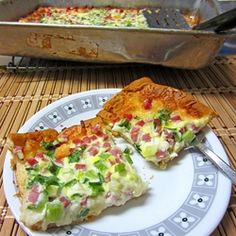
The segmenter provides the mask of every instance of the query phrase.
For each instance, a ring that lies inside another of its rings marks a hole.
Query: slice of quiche
[[[55,130],[51,129],[29,133],[10,134],[8,138],[8,145],[13,155],[12,166],[16,174],[16,178],[19,189],[19,196],[21,201],[20,220],[28,227],[34,230],[46,230],[52,227],[78,223],[85,220],[89,220],[95,216],[99,215],[103,210],[111,206],[119,206],[125,204],[125,202],[133,198],[138,197],[144,193],[146,189],[146,185],[137,174],[133,166],[131,157],[132,152],[128,147],[118,148],[109,133],[105,130],[104,126],[99,118],[95,118],[66,129],[59,133]]]
[[[196,135],[216,114],[214,111],[198,101],[191,95],[171,87],[156,84],[149,78],[145,77],[131,83],[105,103],[104,108],[96,115],[102,119],[111,126],[114,133],[119,135],[132,144],[145,159],[152,162],[161,168],[166,168],[168,162],[177,156],[180,151],[194,139]]]

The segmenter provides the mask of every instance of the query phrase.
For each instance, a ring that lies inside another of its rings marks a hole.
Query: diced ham
[[[140,127],[135,126],[135,127],[132,128],[131,133],[135,133],[140,131]]]
[[[40,159],[44,161],[48,161],[47,157],[46,159],[44,153],[42,152],[40,152],[36,154],[35,158],[36,158]]]
[[[108,142],[104,142],[103,147],[103,149],[104,147],[106,151],[110,150],[111,146],[112,145]]]
[[[38,186],[37,185],[33,185],[29,193],[28,197],[28,201],[34,204],[37,202],[40,194],[38,188]]]
[[[63,160],[61,159],[55,159],[55,163],[58,164],[63,165]]]
[[[151,141],[151,137],[150,134],[147,133],[142,136],[142,140],[146,142],[150,142]]]
[[[173,133],[171,130],[164,130],[163,132],[165,137],[168,139],[170,139],[174,138],[174,134]]]
[[[82,140],[82,144],[85,145],[89,144],[91,141],[89,137],[87,136],[85,136]]]
[[[135,142],[137,141],[139,132],[140,131],[140,127],[134,126],[136,127],[133,127],[130,134],[131,136],[132,141]]]
[[[75,164],[75,169],[78,170],[85,170],[86,168],[86,164],[78,163]]]
[[[93,135],[89,137],[92,141],[95,141],[97,138],[97,136],[95,135]]]
[[[29,158],[28,160],[27,158],[27,163],[31,166],[33,166],[39,162],[34,158]]]
[[[145,123],[144,120],[141,120],[137,122],[136,125],[143,127]]]
[[[198,127],[193,123],[189,125],[189,129],[191,129],[194,133],[198,133],[200,128]]]
[[[92,129],[92,133],[96,134],[98,136],[102,136],[103,134],[101,127],[99,124],[97,124],[93,126]]]
[[[150,98],[146,99],[145,99],[143,103],[144,109],[146,110],[150,110],[152,107],[152,99],[148,99]]]
[[[131,114],[124,114],[124,118],[130,121],[131,120],[133,119],[133,115]]]
[[[157,128],[161,126],[161,120],[159,118],[155,118],[154,121],[153,121]]]
[[[136,142],[138,138],[138,133],[131,133],[131,138],[133,142]]]
[[[162,150],[158,150],[155,155],[156,155],[156,157],[161,159],[165,157],[167,153],[167,152]]]
[[[114,156],[120,158],[122,154],[122,151],[121,150],[117,148],[112,148],[114,149],[111,149],[110,153]]]
[[[172,114],[170,117],[171,121],[176,122],[177,121],[181,121],[182,120],[180,116],[181,115],[176,114]]]
[[[185,127],[181,127],[179,131],[179,132],[183,134],[184,133],[186,132],[186,128]]]
[[[44,157],[44,153],[42,152],[40,152],[36,154],[36,158],[38,158],[43,159]]]
[[[69,206],[71,202],[71,201],[63,196],[58,199],[63,203],[64,207],[65,208]]]
[[[94,146],[90,147],[88,151],[90,154],[90,155],[95,156],[97,153],[98,155],[99,150],[97,146]]]
[[[77,138],[73,140],[73,143],[77,145],[81,145],[82,144],[82,140],[78,138]]]

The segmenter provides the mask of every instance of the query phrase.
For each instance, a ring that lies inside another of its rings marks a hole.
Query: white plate
[[[227,208],[231,192],[231,182],[223,175],[199,153],[194,151],[190,152],[183,151],[180,155],[167,170],[162,171],[157,169],[152,165],[146,162],[136,153],[134,164],[145,181],[149,182],[149,189],[147,193],[141,197],[130,201],[125,205],[121,207],[115,207],[108,209],[91,222],[71,227],[64,227],[51,230],[45,233],[32,231],[19,222],[19,210],[20,202],[14,195],[16,188],[13,184],[14,179],[14,175],[10,167],[10,155],[8,151],[4,165],[3,177],[5,194],[9,205],[16,219],[27,233],[32,236],[47,235],[75,235],[106,236],[110,235],[114,236],[118,235],[127,236],[164,236],[177,235],[181,236],[186,235],[208,235],[216,228],[223,216]],[[114,94],[120,90],[116,89],[104,89],[79,93],[61,99],[51,104],[37,113],[25,123],[19,132],[25,132],[43,129],[50,127],[60,130],[64,127],[79,123],[80,120],[94,117],[105,101]],[[207,144],[226,161],[228,160],[221,143],[210,129],[206,129]]]

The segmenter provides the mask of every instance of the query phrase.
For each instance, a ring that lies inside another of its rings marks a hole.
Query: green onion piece
[[[69,187],[75,184],[77,181],[76,179],[73,179],[64,184],[64,187]]]
[[[132,159],[131,158],[129,155],[125,155],[125,157],[128,162],[128,163],[132,165],[133,163]]]
[[[71,201],[72,200],[74,200],[78,198],[82,197],[82,195],[78,193],[76,193],[70,196]]]
[[[53,175],[57,175],[59,172],[61,168],[61,167],[57,165],[53,162],[52,161],[49,165],[48,169]]]
[[[32,186],[35,183],[40,183],[42,185],[46,186],[46,187],[50,185],[59,185],[59,179],[55,176],[44,176],[39,174],[37,175],[36,175],[29,179],[27,186],[28,188]]]
[[[87,178],[92,179],[97,179],[97,174],[94,170],[90,170],[86,172],[85,175]]]
[[[103,160],[99,160],[94,163],[94,164],[96,168],[102,172],[106,170],[107,170],[107,166],[105,164]]]
[[[158,111],[157,114],[157,119],[158,117],[161,121],[161,122],[165,124],[166,123],[169,121],[171,113],[173,113],[169,110],[165,109],[162,109]]]
[[[128,148],[127,147],[124,151],[124,155],[129,164],[133,164],[133,162],[130,156],[131,154],[131,150]]]
[[[36,165],[29,167],[24,168],[28,171],[33,171],[38,172],[39,170],[39,166],[37,163]]]
[[[64,210],[64,207],[62,203],[58,202],[48,202],[47,205],[46,218],[45,216],[46,221],[51,222],[55,222],[60,219],[63,214]]]
[[[39,144],[47,150],[51,150],[55,149],[55,147],[52,142],[47,142],[43,141]]]
[[[92,196],[96,196],[105,191],[104,190],[104,189],[101,183],[99,182],[89,182],[89,186],[92,190]]]
[[[50,150],[46,152],[45,155],[51,159],[55,158],[54,157],[55,150]]]
[[[125,166],[125,164],[124,163],[120,163],[115,166],[115,171],[121,174],[125,172],[126,171]]]
[[[195,135],[192,131],[188,130],[182,135],[182,140],[183,140],[188,143],[191,143],[195,137]]]
[[[80,150],[77,150],[69,155],[69,163],[79,162],[81,155],[83,151],[79,149]]]
[[[98,177],[101,184],[105,182],[104,176],[100,173],[98,173]]]
[[[131,124],[129,120],[127,119],[122,119],[119,124],[120,127],[124,127],[129,130],[130,130],[131,126]]]
[[[78,217],[85,217],[87,214],[88,216],[89,210],[88,208],[84,208],[86,209],[82,209],[79,214]]]
[[[180,132],[176,131],[174,133],[174,137],[176,142],[181,142],[182,140],[182,136]]]
[[[111,154],[104,152],[103,152],[99,154],[99,158],[100,157],[104,159],[106,159],[110,157],[111,155]]]
[[[137,150],[140,154],[142,150],[141,149],[141,145],[136,143],[134,143],[134,146],[136,150]]]

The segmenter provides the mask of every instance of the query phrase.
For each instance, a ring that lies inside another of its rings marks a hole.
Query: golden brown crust
[[[46,129],[48,130],[39,131],[24,133],[12,133],[8,135],[7,140],[7,145],[13,156],[11,160],[11,165],[13,169],[14,169],[17,162],[20,161],[24,161],[30,158],[35,156],[36,152],[43,148],[40,146],[40,142],[43,141],[50,142],[54,140],[58,136],[58,132],[56,130],[52,129]],[[17,147],[21,149],[22,151],[22,156],[21,160],[13,148]]]
[[[59,136],[65,136],[70,140],[76,139],[77,138],[81,138],[86,135],[92,134],[92,127],[96,125],[98,125],[103,128],[104,124],[101,118],[99,117],[95,117],[90,119],[89,119],[85,121],[82,120],[80,123],[81,124],[71,126],[71,127],[63,129],[60,133]]]
[[[23,163],[19,162],[17,162],[16,167],[15,176],[16,174],[16,183],[19,190],[19,196],[21,200],[22,198],[23,200],[24,196],[26,190],[25,185],[27,178],[27,174]]]
[[[168,109],[172,111],[176,111],[180,112],[183,117],[194,118],[201,118],[207,116],[211,119],[213,117],[217,115],[213,110],[196,100],[192,95],[174,88],[162,85],[156,84],[149,78],[144,77],[133,82],[127,86],[120,92],[114,96],[105,104],[103,109],[98,113],[98,116],[109,122],[115,117],[121,118],[125,114],[129,113],[134,114],[141,113],[145,116],[149,112],[154,112],[159,109],[164,108]],[[143,102],[147,99],[152,100],[153,105],[150,111],[145,110],[143,106]]]

